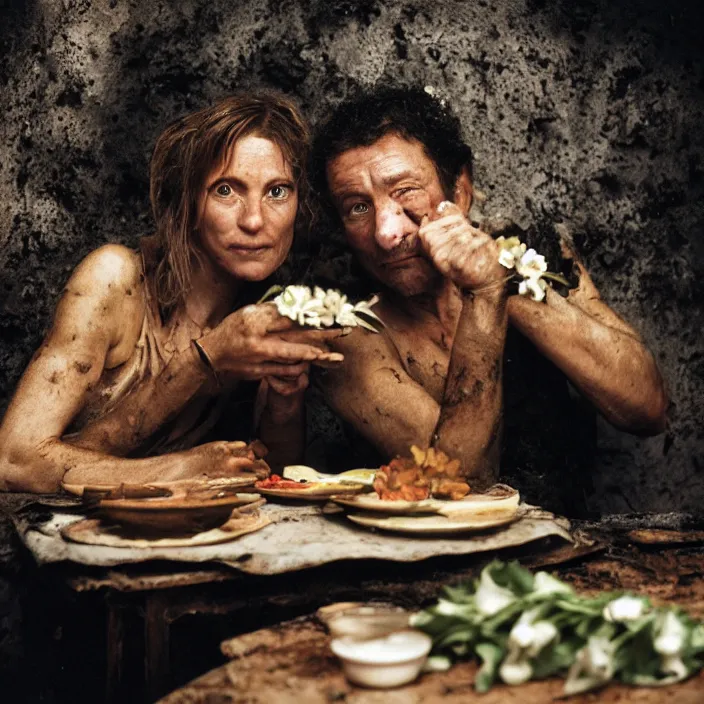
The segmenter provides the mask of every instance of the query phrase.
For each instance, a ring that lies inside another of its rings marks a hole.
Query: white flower
[[[527,278],[519,283],[518,291],[519,295],[529,295],[534,301],[541,302],[545,297],[546,283],[541,279],[531,278]]]
[[[539,612],[536,608],[523,613],[514,625],[509,635],[508,646],[510,650],[517,649],[529,657],[535,657],[550,643],[558,637],[558,629],[548,621],[534,621]]]
[[[544,256],[539,254],[532,248],[524,252],[515,265],[517,272],[524,277],[533,278],[538,278],[547,271],[547,264]]]
[[[624,595],[608,603],[603,610],[603,616],[606,621],[615,622],[625,622],[632,621],[641,617],[645,611],[646,605],[644,599],[626,595]]]
[[[347,297],[337,290],[331,289],[325,290],[316,286],[313,292],[306,286],[292,285],[287,287],[273,299],[279,314],[287,317],[303,326],[324,327],[330,327],[336,324],[349,327],[361,326],[377,333],[376,327],[356,314],[361,313],[381,325],[381,321],[370,308],[378,301],[377,297],[353,305],[347,301]]]
[[[562,593],[567,594],[574,592],[570,586],[546,572],[541,571],[535,574],[534,581],[534,585],[532,595],[541,596],[545,596]]]
[[[653,644],[654,650],[664,656],[676,656],[681,654],[685,644],[686,628],[674,612],[668,611],[662,620],[658,634],[654,640]]]
[[[501,665],[499,669],[499,674],[501,678],[506,684],[513,685],[518,685],[523,683],[530,679],[533,673],[532,665],[526,659],[518,659],[514,662],[509,655]]]
[[[499,263],[507,269],[513,269],[523,256],[526,251],[526,245],[520,242],[517,237],[506,238],[501,236],[495,240],[500,249],[499,258]]]
[[[614,643],[603,637],[591,636],[587,644],[576,654],[575,662],[569,669],[564,689],[566,695],[584,692],[607,683],[612,679],[614,672],[614,654],[615,648]]]
[[[485,616],[491,616],[510,604],[516,601],[517,598],[511,590],[497,585],[491,577],[488,568],[481,571],[480,582],[475,594],[475,601],[478,611]]]
[[[687,677],[690,673],[689,669],[682,660],[679,655],[669,655],[667,656],[663,656],[661,660],[660,668],[663,673],[673,676],[675,681],[681,680]]]
[[[310,289],[306,286],[296,286],[292,285],[285,288],[283,292],[274,299],[279,314],[288,317],[292,320],[297,321],[303,305],[309,301],[311,297]]]

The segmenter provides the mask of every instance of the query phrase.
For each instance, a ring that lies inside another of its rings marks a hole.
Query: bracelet
[[[222,383],[218,373],[212,361],[206,351],[199,342],[198,340],[194,339],[191,342],[204,366],[207,368],[213,377],[218,388],[222,388]]]

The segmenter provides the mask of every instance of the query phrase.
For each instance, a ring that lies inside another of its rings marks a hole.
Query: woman
[[[56,310],[53,327],[26,369],[0,428],[0,487],[9,490],[48,492],[57,490],[62,480],[74,483],[142,482],[235,472],[243,461],[241,443],[211,442],[198,446],[222,414],[226,399],[242,380],[263,380],[260,389],[259,435],[282,462],[299,452],[302,439],[302,393],[306,386],[308,364],[337,364],[342,356],[329,353],[324,344],[340,332],[297,329],[290,320],[280,317],[272,304],[241,306],[254,282],[263,282],[282,265],[292,244],[295,223],[305,209],[308,130],[296,107],[283,97],[264,94],[233,96],[176,121],[158,139],[151,162],[151,200],[157,235],[141,240],[139,253],[120,245],[105,245],[89,254],[74,270]]]

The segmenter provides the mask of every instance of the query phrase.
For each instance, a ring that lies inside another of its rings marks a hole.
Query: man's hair
[[[447,105],[424,89],[416,87],[380,87],[340,104],[329,118],[318,130],[313,145],[311,163],[311,177],[314,188],[321,199],[326,200],[328,189],[326,169],[331,160],[353,148],[369,146],[385,135],[394,133],[408,140],[416,140],[422,144],[428,156],[434,162],[445,195],[451,200],[458,177],[465,167],[472,176],[472,151],[463,139],[460,121]]]
[[[150,165],[150,198],[160,247],[162,254],[156,270],[156,290],[160,309],[166,314],[184,300],[190,289],[193,260],[202,257],[195,234],[199,225],[199,200],[207,178],[213,169],[225,164],[236,141],[248,135],[256,134],[277,144],[291,167],[298,191],[298,226],[310,214],[307,166],[310,144],[310,133],[306,122],[295,104],[287,98],[272,92],[239,93],[223,99],[208,107],[182,117],[165,129],[156,142]]]

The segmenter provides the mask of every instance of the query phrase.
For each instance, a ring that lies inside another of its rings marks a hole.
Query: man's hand
[[[247,306],[229,315],[211,332],[199,340],[217,371],[227,373],[238,379],[255,380],[270,377],[297,378],[307,373],[310,363],[325,366],[337,364],[342,361],[342,355],[328,351],[326,344],[346,333],[346,330],[328,330],[302,329],[290,319],[279,315],[273,302]]]
[[[498,260],[499,254],[497,245],[490,236],[471,226],[457,205],[445,200],[438,207],[436,211],[422,219],[418,235],[424,249],[438,270],[461,288],[471,290],[495,285],[501,289],[501,282],[506,276],[506,269],[500,265]]]

